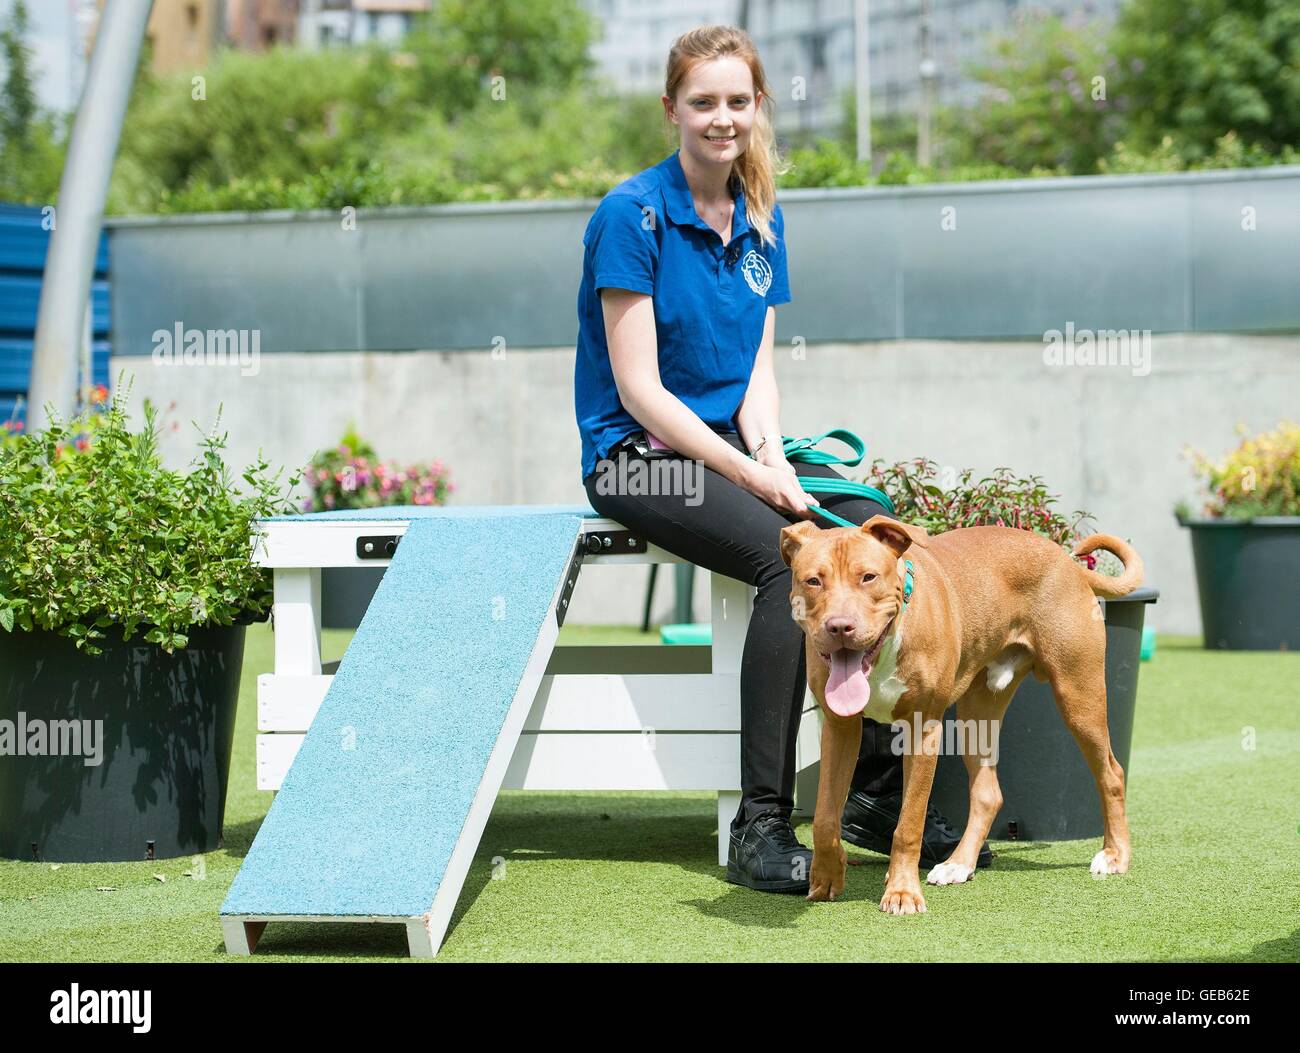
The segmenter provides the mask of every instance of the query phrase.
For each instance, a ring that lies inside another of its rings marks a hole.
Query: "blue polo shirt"
[[[582,280],[577,303],[579,326],[575,372],[575,409],[582,442],[581,474],[584,481],[617,441],[642,427],[621,405],[610,362],[599,290],[611,286],[653,296],[661,383],[716,431],[736,430],[735,417],[745,396],[762,336],[767,307],[790,302],[782,209],[776,204],[772,225],[777,244],[769,247],[748,224],[743,191],[736,194],[730,244],[697,215],[677,152],[607,192],[587,224]]]

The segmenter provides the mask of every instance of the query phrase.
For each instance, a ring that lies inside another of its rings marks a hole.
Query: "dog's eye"
[[[874,573],[868,573],[863,576],[862,583],[868,583],[875,580],[878,576]]]
[[[820,586],[821,583],[818,577],[814,576],[804,580],[805,585],[810,586]]]

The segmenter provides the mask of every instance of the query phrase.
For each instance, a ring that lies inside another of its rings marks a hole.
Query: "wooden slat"
[[[739,731],[738,677],[707,674],[560,674],[544,676],[524,726],[528,731],[627,731],[639,733],[647,727],[668,731]],[[334,677],[326,675],[289,675],[263,674],[258,677],[258,731],[281,733],[305,733],[314,719]]]
[[[556,647],[546,669],[547,674],[615,673],[623,674],[674,673],[688,674],[693,673],[706,674],[712,671],[711,646],[707,645],[580,645]]]
[[[731,790],[739,788],[739,732],[667,732],[649,728],[644,732],[522,732],[501,788],[537,790]],[[300,734],[259,734],[257,738],[257,789],[278,790],[304,737]],[[820,721],[816,711],[806,711],[801,719],[795,767],[801,771],[819,761]]]
[[[255,528],[264,534],[254,547],[253,560],[261,566],[276,568],[368,567],[388,566],[390,559],[363,560],[356,555],[355,542],[358,536],[376,534],[404,536],[410,520],[272,520],[259,520]],[[584,565],[649,564],[684,562],[681,557],[649,544],[645,553],[584,556]],[[583,520],[583,533],[626,529],[609,518],[588,517]],[[736,583],[742,588],[753,588]]]
[[[502,788],[537,790],[727,790],[740,788],[739,733],[654,733],[547,733],[521,735]]]

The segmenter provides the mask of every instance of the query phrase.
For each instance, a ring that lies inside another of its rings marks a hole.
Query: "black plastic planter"
[[[1190,530],[1205,648],[1210,649],[1241,650],[1300,650],[1300,517],[1259,517],[1247,520],[1193,519],[1178,518],[1179,523]]]
[[[28,752],[39,740],[23,737],[23,752],[0,755],[0,855],[9,859],[77,862],[158,859],[212,851],[219,846],[235,722],[246,626],[252,618],[231,626],[194,627],[188,630],[189,646],[170,655],[138,634],[125,643],[118,628],[107,629],[101,656],[87,656],[71,640],[48,631],[0,631],[0,721],[10,721],[10,743],[18,740],[17,730],[45,729],[44,753]],[[77,722],[80,731],[91,733],[79,741],[71,736],[71,724],[53,725],[54,721]],[[93,753],[95,720],[100,722],[98,764]],[[64,728],[57,747],[51,728]]]
[[[322,569],[321,587],[322,627],[334,629],[357,629],[375,594],[387,567],[375,567],[331,567]]]
[[[1056,706],[1049,686],[1030,675],[1023,680],[1006,711],[998,745],[997,774],[1004,802],[989,835],[996,839],[1050,841],[1101,838],[1103,827],[1096,784]],[[1145,607],[1158,599],[1158,589],[1143,586],[1124,598],[1104,601],[1107,641],[1105,672],[1111,749],[1126,774],[1126,784],[1132,786],[1129,762]],[[930,801],[961,830],[968,813],[968,778],[960,755],[941,755]],[[944,721],[949,725],[956,719],[955,707],[951,707]]]

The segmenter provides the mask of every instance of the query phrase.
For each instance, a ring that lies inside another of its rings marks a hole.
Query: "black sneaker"
[[[760,891],[806,893],[809,889],[808,875],[811,869],[813,852],[797,840],[788,817],[776,812],[763,812],[738,829],[730,829],[730,844],[725,878],[729,882]]]
[[[893,834],[901,812],[902,791],[874,797],[854,788],[849,793],[842,816],[841,839],[866,849],[888,855],[891,851]],[[933,866],[946,861],[960,841],[960,835],[933,805],[928,805],[920,857],[920,864]],[[977,867],[990,867],[993,855],[986,843],[981,849],[977,859]]]

